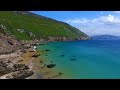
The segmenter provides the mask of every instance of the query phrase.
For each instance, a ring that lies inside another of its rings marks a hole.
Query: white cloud
[[[109,34],[116,35],[120,35],[120,18],[119,16],[115,16],[110,14],[106,16],[102,16],[95,18],[87,19],[89,18],[75,18],[66,20],[64,21],[72,25],[73,26],[77,27],[78,28],[82,31],[89,35],[94,35],[99,34],[97,35],[104,34]]]

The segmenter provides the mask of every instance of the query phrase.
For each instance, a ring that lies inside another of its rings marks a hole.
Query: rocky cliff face
[[[80,40],[89,40],[91,38],[87,37],[80,37],[76,39],[72,38],[64,37],[49,37],[43,40],[48,41],[67,41]]]
[[[0,55],[3,54],[7,54],[11,53],[20,48],[21,44],[19,40],[18,40],[14,37],[6,34],[0,33]]]
[[[65,41],[80,40],[88,40],[91,38],[87,37],[81,37],[77,39],[70,38],[64,37],[49,37],[45,39],[35,40],[25,41],[21,41],[17,39],[13,36],[8,35],[6,34],[0,33],[0,55],[3,54],[7,54],[12,53],[17,50],[20,49],[25,48],[26,46],[26,48],[30,46],[37,45],[41,42],[45,42],[45,41],[49,42],[50,40],[50,42],[55,41]]]

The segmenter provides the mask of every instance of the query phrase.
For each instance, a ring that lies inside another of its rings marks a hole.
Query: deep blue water
[[[41,45],[39,46],[39,50],[45,50],[47,49],[52,50],[45,53],[49,56],[46,56],[44,55],[40,57],[42,57],[46,59],[46,63],[50,63],[50,61],[53,61],[57,66],[53,68],[54,70],[59,71],[64,73],[62,78],[80,79],[115,79],[120,78],[120,40],[82,40],[84,41],[79,41],[61,42],[52,42],[48,43],[45,45]],[[72,59],[74,60],[71,60]]]

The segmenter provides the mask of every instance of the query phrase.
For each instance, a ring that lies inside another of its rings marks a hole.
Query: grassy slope
[[[64,23],[50,19],[40,16],[39,16],[32,14],[26,14],[16,13],[12,11],[0,11],[0,24],[4,25],[7,29],[7,32],[11,33],[11,34],[16,36],[18,38],[23,40],[27,40],[36,39],[45,38],[50,36],[55,37],[59,37],[59,36],[63,37],[74,38],[74,39],[78,38],[82,36],[84,37],[84,36],[86,37],[87,35],[75,28],[65,23]],[[24,29],[24,31],[25,32],[21,33],[20,32],[16,30],[19,29]],[[29,32],[33,32],[31,33],[35,34],[35,38],[34,36],[30,36],[29,33]]]

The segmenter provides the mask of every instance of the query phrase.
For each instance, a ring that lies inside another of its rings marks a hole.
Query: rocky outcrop
[[[25,70],[21,70],[19,71],[13,72],[10,74],[6,75],[6,78],[9,79],[23,79],[27,78],[32,75],[35,74],[31,71]]]
[[[67,41],[80,40],[89,40],[91,38],[86,36],[82,36],[78,38],[74,38],[64,37],[49,37],[43,40],[46,41],[50,42],[57,41]]]
[[[22,48],[21,42],[14,37],[6,34],[5,35],[2,33],[0,33],[0,55],[3,54],[8,54],[12,53],[16,50],[20,49],[21,46]]]
[[[16,64],[9,60],[0,60],[0,76],[1,80],[3,76],[4,78],[3,79],[7,79],[5,78],[12,79],[24,79],[34,74],[34,72],[32,71],[30,71],[29,67],[24,64]]]

